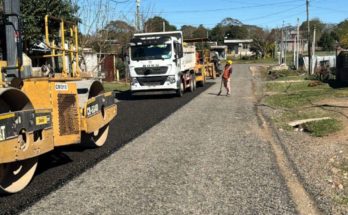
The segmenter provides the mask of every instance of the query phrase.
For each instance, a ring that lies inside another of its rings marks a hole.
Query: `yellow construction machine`
[[[204,86],[205,83],[207,78],[208,77],[212,79],[215,79],[217,75],[216,74],[216,70],[214,64],[211,60],[210,53],[209,49],[204,49],[204,42],[208,42],[208,38],[194,38],[192,39],[185,39],[184,41],[187,43],[191,43],[196,44],[201,43],[201,50],[196,49],[196,63],[194,71],[195,71],[195,77],[197,86]]]
[[[117,115],[117,107],[114,100],[115,96],[113,92],[105,93],[103,86],[100,81],[93,78],[82,78],[79,66],[78,43],[78,32],[76,24],[53,17],[45,16],[45,39],[46,53],[41,56],[42,67],[36,68],[32,67],[31,60],[22,51],[20,20],[20,0],[4,0],[4,25],[2,31],[6,38],[0,42],[3,54],[0,64],[0,192],[9,193],[15,193],[20,191],[28,185],[34,175],[37,165],[39,156],[52,150],[56,147],[80,143],[100,147],[105,143],[108,135],[110,121]],[[59,31],[50,32],[49,25],[52,21],[59,25]]]

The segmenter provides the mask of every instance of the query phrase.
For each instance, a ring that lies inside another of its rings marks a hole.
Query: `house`
[[[89,48],[85,48],[84,50],[83,48],[83,58],[81,64],[81,69],[84,73],[88,74],[93,77],[100,78],[105,81],[114,81],[118,78],[116,72],[117,74],[116,63],[117,65],[117,60],[120,60],[116,54],[114,53],[97,53],[93,51],[93,50]]]
[[[224,43],[227,47],[228,53],[235,57],[240,56],[250,56],[254,54],[254,53],[250,51],[251,43],[254,41],[251,39],[226,39],[225,38]]]
[[[284,44],[284,49],[288,52],[293,52],[295,48],[295,44],[297,43],[297,31],[293,30],[291,31],[285,31],[284,35],[283,46]],[[299,47],[300,53],[306,52],[308,48],[307,39],[301,38],[301,34],[302,35],[300,32],[300,38],[299,43],[300,41]],[[281,38],[278,42],[278,45],[280,51],[282,48],[282,41]]]

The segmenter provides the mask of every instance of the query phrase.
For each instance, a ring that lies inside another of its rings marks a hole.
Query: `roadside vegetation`
[[[269,72],[264,67],[262,75],[265,80],[265,88],[264,86],[265,95],[262,105],[268,106],[277,113],[273,119],[275,123],[280,129],[289,130],[299,130],[307,132],[313,136],[320,137],[325,136],[339,131],[344,128],[342,118],[344,115],[340,106],[334,105],[336,99],[342,99],[348,97],[348,88],[343,88],[335,89],[329,86],[329,84],[320,82],[316,80],[308,80],[304,74],[299,73],[296,71],[289,71],[287,70],[274,72],[276,71]],[[329,117],[329,119],[316,121],[302,124],[295,128],[287,124],[292,121],[319,118],[323,118],[324,117]]]
[[[130,87],[129,83],[123,82],[104,82],[103,85],[106,92],[115,91],[119,91],[121,92],[126,91],[130,89]]]

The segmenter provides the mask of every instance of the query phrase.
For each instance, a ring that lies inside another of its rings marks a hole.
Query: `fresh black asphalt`
[[[198,88],[194,93],[185,93],[183,97],[179,98],[174,96],[144,96],[132,98],[128,92],[116,94],[119,101],[118,106],[118,115],[110,125],[109,137],[105,145],[98,149],[87,149],[79,145],[65,147],[59,148],[51,152],[40,157],[38,169],[34,178],[29,186],[24,190],[19,193],[11,195],[0,196],[0,214],[16,214],[30,206],[42,198],[65,184],[111,154],[115,152],[130,141],[137,137],[180,108],[209,87],[212,85],[208,84],[202,88]]]

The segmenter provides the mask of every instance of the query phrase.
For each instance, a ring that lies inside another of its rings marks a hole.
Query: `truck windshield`
[[[131,47],[131,54],[132,60],[145,60],[164,59],[170,59],[172,56],[171,44],[158,44],[156,45],[147,45],[135,46]]]

